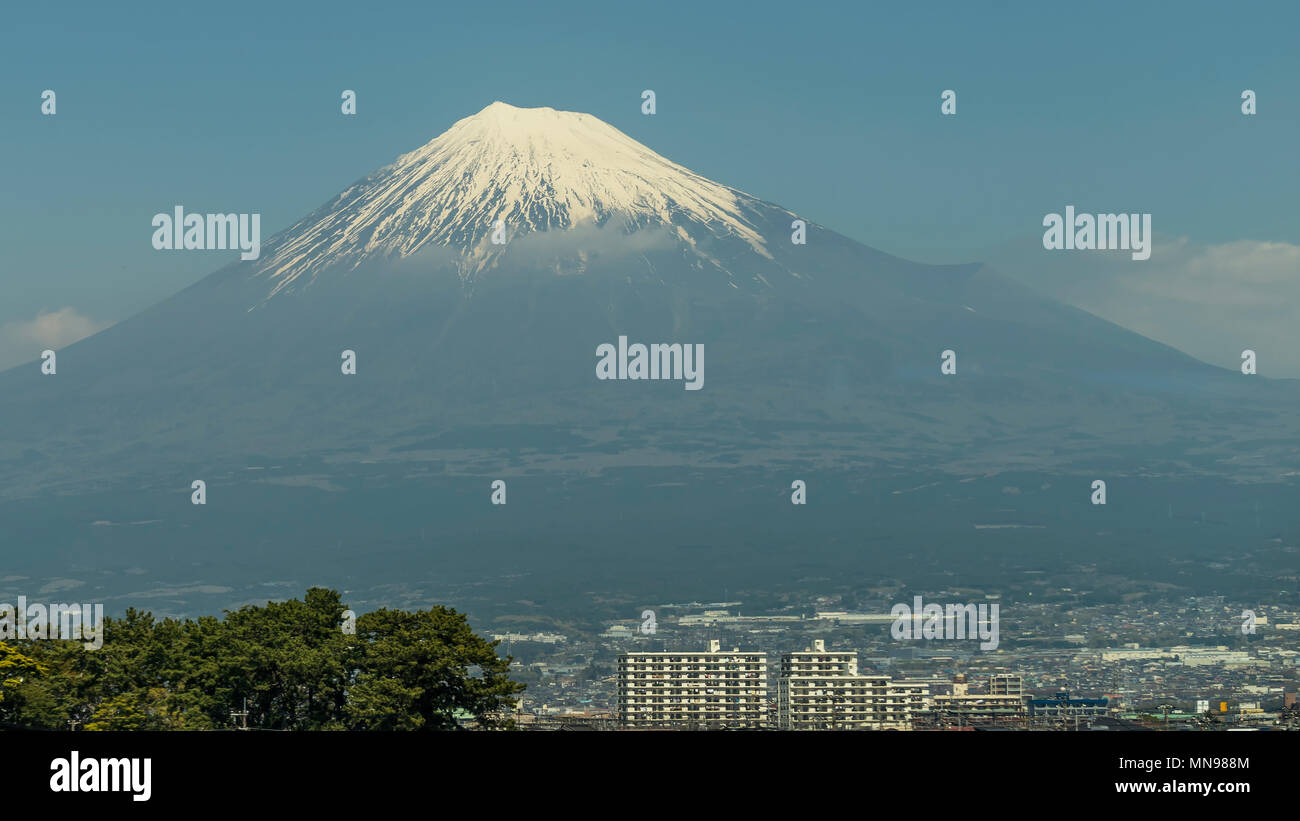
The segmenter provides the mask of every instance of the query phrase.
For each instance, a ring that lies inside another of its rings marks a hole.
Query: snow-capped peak
[[[763,256],[769,256],[751,217],[757,200],[739,191],[706,179],[666,159],[592,115],[545,108],[520,108],[496,101],[478,113],[461,120],[437,138],[342,192],[337,198],[268,243],[258,270],[275,280],[275,293],[301,277],[338,264],[354,267],[366,259],[409,255],[427,246],[452,246],[467,255],[481,257],[494,251],[489,239],[499,220],[512,238],[528,232],[569,229],[587,222],[622,225],[628,230],[656,223],[680,227],[684,221],[696,223],[714,234],[740,237]]]

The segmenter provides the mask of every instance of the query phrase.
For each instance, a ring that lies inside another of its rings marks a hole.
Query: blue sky
[[[227,3],[199,10],[184,4],[51,3],[0,12],[0,243],[0,326],[69,307],[97,323],[116,322],[194,282],[234,257],[225,252],[166,253],[152,250],[150,217],[179,203],[194,211],[261,212],[264,239],[284,228],[354,181],[495,101],[591,112],[683,166],[777,203],[881,250],[926,261],[967,261],[1005,244],[1041,235],[1042,215],[1073,203],[1082,210],[1151,212],[1156,232],[1209,246],[1245,240],[1300,245],[1294,200],[1300,138],[1300,4],[1219,3],[953,4],[599,3]],[[358,91],[358,116],[339,114],[341,90]],[[958,92],[957,117],[939,115],[940,91]],[[1239,93],[1257,91],[1259,115],[1242,117]],[[40,93],[57,91],[58,114],[40,116]],[[640,115],[640,91],[657,92],[658,114]]]

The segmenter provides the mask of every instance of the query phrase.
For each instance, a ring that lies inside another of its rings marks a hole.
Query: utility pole
[[[243,700],[243,711],[236,711],[232,710],[230,714],[233,722],[235,719],[239,719],[241,726],[238,728],[242,730],[247,730],[247,718],[249,714],[247,710],[247,700],[245,696]]]

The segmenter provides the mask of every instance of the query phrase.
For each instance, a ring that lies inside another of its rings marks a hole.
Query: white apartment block
[[[971,693],[966,675],[958,673],[952,681],[952,693],[934,695],[928,706],[926,719],[945,724],[985,723],[1020,719],[1028,715],[1029,695],[1025,692],[1021,675],[1007,673],[997,673],[989,677],[987,693]]]
[[[800,730],[841,729],[910,729],[913,715],[925,708],[929,693],[928,685],[923,682],[894,681],[883,675],[859,675],[857,651],[827,651],[824,640],[815,640],[813,647],[804,651],[785,654],[782,658],[777,686],[777,724],[780,729]]]
[[[720,651],[718,640],[712,640],[706,652],[630,652],[619,657],[617,675],[617,712],[620,723],[629,728],[669,727],[687,729],[756,728],[768,725],[769,712],[766,652]]]

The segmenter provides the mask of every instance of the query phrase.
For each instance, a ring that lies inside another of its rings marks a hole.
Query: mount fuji
[[[605,488],[602,509],[613,519],[703,475],[718,486],[745,477],[698,519],[741,511],[756,498],[787,507],[790,481],[815,477],[972,477],[1014,472],[1085,477],[1208,476],[1283,482],[1295,465],[1294,386],[1215,367],[1040,295],[982,265],[930,266],[895,258],[806,220],[806,245],[791,242],[796,213],[690,172],[591,115],[496,102],[348,188],[310,215],[263,243],[260,259],[235,262],[153,308],[58,352],[58,373],[48,377],[33,363],[0,374],[0,499],[100,498],[84,510],[87,519],[190,517],[189,481],[205,478],[211,500],[240,498],[265,521],[275,516],[274,493],[296,494],[287,505],[308,518],[349,493],[406,499],[397,518],[418,518],[434,496],[403,496],[420,483],[473,488],[443,511],[449,519],[486,500],[489,479],[512,480],[510,506],[540,504],[538,516],[507,540],[547,525],[581,543],[581,488]],[[703,345],[709,374],[702,391],[654,381],[599,381],[596,348],[619,339]],[[374,533],[335,525],[355,545],[374,542]],[[957,374],[940,374],[943,351],[956,352]],[[343,351],[356,353],[356,375],[340,372]],[[499,526],[476,519],[466,534]]]
[[[513,236],[613,223],[627,233],[650,225],[672,226],[677,237],[690,244],[694,235],[741,237],[755,253],[770,259],[757,224],[763,217],[763,204],[745,194],[713,182],[667,160],[594,117],[547,108],[521,109],[497,101],[476,115],[457,122],[446,133],[341,193],[335,200],[286,231],[260,270],[276,283],[273,292],[289,289],[331,267],[354,268],[368,261],[405,258],[427,247],[452,246],[463,252],[466,273],[481,271],[496,261],[488,234],[499,220]]]

